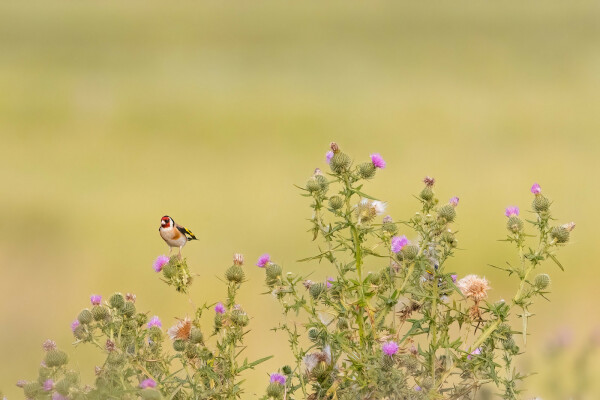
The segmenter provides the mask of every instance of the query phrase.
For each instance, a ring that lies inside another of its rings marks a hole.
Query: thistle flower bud
[[[273,382],[268,385],[267,390],[267,396],[274,399],[279,399],[283,398],[283,394],[285,389],[284,386],[278,383],[274,382]]]
[[[338,329],[341,330],[345,330],[349,328],[349,323],[347,319],[343,318],[338,318],[337,324],[336,324]]]
[[[434,195],[434,193],[431,186],[427,186],[421,191],[420,196],[420,198],[426,201],[429,201],[433,199]]]
[[[194,327],[191,329],[190,336],[190,340],[192,343],[199,344],[203,343],[203,334],[200,329]]]
[[[439,217],[447,222],[453,222],[456,216],[456,212],[454,207],[449,204],[447,204],[439,208],[438,215]]]
[[[88,334],[84,326],[83,325],[79,325],[74,329],[73,333],[76,339],[82,340],[88,337]]]
[[[110,306],[116,309],[121,310],[125,305],[125,300],[122,294],[118,293],[114,293],[109,300],[109,302]]]
[[[241,266],[242,266],[244,262],[244,258],[242,254],[240,253],[235,253],[233,259],[233,261],[234,265]]]
[[[556,242],[557,243],[566,243],[568,242],[570,237],[570,233],[568,229],[563,226],[557,226],[559,227],[555,227],[551,230],[550,235]]]
[[[518,233],[523,231],[524,225],[522,221],[519,217],[515,216],[510,216],[507,222],[507,228],[510,232],[514,233]]]
[[[320,190],[320,186],[316,179],[314,177],[310,177],[306,184],[306,189],[311,193],[319,192]]]
[[[409,260],[414,260],[417,256],[419,252],[419,247],[415,245],[409,245],[404,247],[401,251],[401,253],[404,259]]]
[[[227,269],[225,273],[225,277],[228,281],[240,284],[244,279],[245,277],[245,274],[242,268],[238,265],[234,265]]]
[[[249,323],[249,318],[247,314],[241,309],[237,309],[232,311],[231,316],[231,321],[236,325],[242,327],[247,326]]]
[[[132,302],[128,301],[129,302],[126,302],[121,311],[123,314],[125,316],[129,318],[133,317],[135,314],[135,306]]]
[[[88,324],[92,322],[93,321],[93,317],[91,312],[87,309],[85,309],[81,311],[77,318],[81,324]]]
[[[532,203],[532,206],[535,211],[539,213],[544,212],[548,210],[550,205],[550,201],[545,197],[541,194],[536,194]]]
[[[336,195],[329,198],[329,205],[333,210],[337,210],[343,207],[344,202],[343,201],[341,197]]]
[[[542,290],[546,289],[550,284],[551,280],[548,274],[538,274],[534,279],[534,285],[537,289]]]
[[[72,382],[65,378],[56,383],[55,388],[55,390],[59,393],[64,396],[67,396],[72,385]]]
[[[116,351],[111,351],[113,352],[110,352],[107,358],[107,363],[112,366],[119,366],[124,364],[126,360],[126,356],[125,355],[121,353]]]
[[[382,230],[392,235],[393,235],[398,232],[398,228],[391,218],[391,216],[387,216],[383,218]]]
[[[173,347],[175,351],[180,352],[184,351],[186,347],[186,345],[185,341],[181,339],[178,339],[173,342]]]
[[[177,271],[176,266],[170,263],[169,263],[165,265],[162,270],[164,277],[168,279],[173,278],[177,273]]]
[[[310,286],[309,292],[310,296],[314,299],[317,300],[326,289],[325,284],[318,282],[320,283],[315,283]]]
[[[99,321],[106,319],[108,317],[109,313],[107,308],[102,306],[97,305],[93,307],[91,312],[94,320]]]
[[[510,337],[505,340],[502,341],[502,345],[504,349],[508,352],[513,355],[515,355],[519,352],[519,348],[512,337]]]
[[[25,384],[23,388],[25,397],[28,399],[33,399],[38,397],[42,392],[42,386],[37,382],[32,382]]]
[[[317,342],[319,339],[320,333],[319,335],[319,330],[315,328],[311,328],[308,332],[308,338],[313,342]]]
[[[49,350],[46,354],[44,361],[47,367],[58,367],[64,365],[68,362],[68,357],[66,353],[60,350]]]
[[[333,172],[339,174],[348,171],[352,162],[350,157],[346,154],[341,152],[337,152],[332,156],[330,163],[330,167]]]
[[[282,272],[282,268],[278,265],[273,263],[269,263],[265,269],[266,275],[266,281],[267,285],[272,285],[276,283],[281,276]]]
[[[358,172],[362,179],[369,179],[375,176],[376,170],[376,169],[375,165],[371,162],[365,162],[367,163],[363,163],[358,166]]]

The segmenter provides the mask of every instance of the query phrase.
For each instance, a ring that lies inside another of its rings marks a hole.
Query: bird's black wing
[[[177,225],[176,228],[190,240],[197,240],[197,239],[193,233],[185,227]]]

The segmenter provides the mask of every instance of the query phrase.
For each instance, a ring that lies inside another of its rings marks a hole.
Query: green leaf
[[[555,262],[562,271],[564,271],[564,267],[562,265],[554,255],[550,254],[548,254],[551,259]]]
[[[245,360],[243,365],[242,366],[238,368],[237,373],[241,372],[247,369],[251,369],[255,367],[255,366],[268,360],[274,357],[275,356],[268,356],[254,361],[250,363],[247,363],[247,360]]]

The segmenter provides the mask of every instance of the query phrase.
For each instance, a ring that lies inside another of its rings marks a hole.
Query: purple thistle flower
[[[159,318],[158,316],[153,316],[150,320],[147,325],[148,329],[155,327],[161,328],[162,327],[162,323]]]
[[[541,188],[539,184],[538,183],[534,183],[530,189],[532,193],[536,195],[541,193]]]
[[[477,348],[470,353],[467,357],[468,360],[471,360],[473,355],[477,355],[481,354],[481,350],[479,347]]]
[[[377,168],[383,169],[386,167],[386,163],[379,153],[375,153],[370,155],[373,165]]]
[[[139,387],[143,389],[150,388],[154,388],[156,387],[156,383],[153,379],[149,378],[144,380],[140,383]]]
[[[264,253],[266,254],[261,255],[258,260],[256,265],[259,267],[263,268],[264,267],[269,263],[270,263],[270,256],[268,253]]]
[[[457,276],[456,274],[452,274],[451,277],[451,278],[454,284],[455,283],[457,282]]]
[[[73,332],[74,332],[76,328],[80,326],[80,324],[79,320],[75,319],[77,320],[74,320],[71,324],[71,328]]]
[[[52,395],[52,400],[67,400],[69,399],[65,396],[64,396],[57,392],[54,392]]]
[[[91,295],[90,298],[91,304],[94,305],[100,305],[102,300],[102,296],[100,295]]]
[[[327,277],[326,282],[326,286],[327,288],[331,288],[332,286],[332,282],[336,281],[335,280],[335,279],[331,277]]]
[[[382,349],[383,353],[389,356],[396,354],[399,348],[398,344],[396,342],[390,341],[388,342],[387,342],[382,345]]]
[[[331,160],[334,155],[334,152],[332,151],[328,151],[326,154],[326,163],[329,164],[330,164]]]
[[[169,262],[169,257],[168,257],[164,255],[161,255],[157,257],[158,258],[154,261],[153,265],[155,272],[160,272],[164,266],[165,265]]]
[[[401,235],[403,236],[396,236],[392,237],[391,242],[391,250],[395,253],[397,253],[401,251],[409,242],[405,235]]]
[[[214,309],[217,314],[224,314],[225,312],[225,308],[222,302],[220,302],[216,304]]]
[[[421,387],[417,385],[417,386],[414,387],[414,390],[416,391],[420,391],[423,389]]]
[[[51,391],[54,387],[54,383],[52,379],[49,379],[44,382],[43,387],[44,391]]]
[[[455,196],[450,199],[449,204],[453,206],[453,207],[457,207],[457,206],[459,202],[459,198]]]
[[[505,215],[510,218],[510,217],[515,216],[519,216],[520,211],[518,206],[510,206],[505,209]]]
[[[286,377],[278,373],[272,373],[270,376],[270,382],[273,383],[277,383],[283,385],[285,385],[286,381]]]

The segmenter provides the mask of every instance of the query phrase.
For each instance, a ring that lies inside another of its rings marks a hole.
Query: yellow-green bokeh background
[[[440,197],[460,196],[458,228],[462,249],[450,265],[460,274],[483,274],[492,281],[491,299],[510,298],[516,282],[486,264],[501,264],[514,257],[508,245],[495,240],[505,236],[504,206],[515,204],[526,210],[531,202],[530,185],[537,180],[551,199],[559,222],[577,221],[572,243],[560,254],[567,271],[548,264],[543,267],[553,278],[551,302],[539,302],[534,308],[528,359],[521,367],[539,372],[528,382],[526,394],[551,399],[568,398],[576,385],[573,356],[600,323],[597,310],[598,264],[600,117],[600,8],[592,3],[543,1],[521,2],[434,2],[414,4],[375,2],[100,2],[96,3],[36,1],[0,3],[0,211],[0,387],[9,398],[23,398],[15,380],[34,378],[42,355],[40,344],[50,336],[66,349],[88,383],[101,356],[84,347],[73,349],[69,325],[92,293],[133,292],[138,296],[137,308],[161,316],[166,326],[192,310],[188,299],[163,285],[151,269],[152,260],[167,249],[157,233],[160,216],[168,214],[194,231],[200,239],[184,249],[190,266],[198,275],[190,297],[195,304],[222,299],[224,287],[218,280],[235,251],[246,254],[248,280],[241,300],[252,318],[248,356],[275,354],[276,358],[248,374],[248,399],[263,390],[266,374],[286,362],[286,339],[268,330],[278,318],[278,308],[271,296],[261,296],[263,272],[252,266],[255,257],[267,251],[287,268],[312,272],[319,278],[334,272],[325,265],[297,265],[294,261],[316,250],[306,231],[311,211],[292,183],[302,184],[316,166],[324,167],[324,154],[331,139],[360,160],[379,151],[389,164],[365,190],[389,203],[389,213],[397,219],[409,217],[418,207],[411,194],[419,192],[423,175],[435,176]],[[543,358],[544,345],[558,330],[572,330],[573,340],[557,370]],[[551,388],[547,382],[559,382],[563,389]]]

